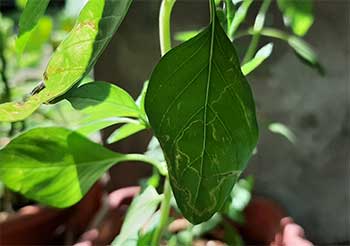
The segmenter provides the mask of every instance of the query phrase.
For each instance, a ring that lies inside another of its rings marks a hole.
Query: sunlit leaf
[[[208,219],[222,207],[239,176],[245,167],[257,142],[258,130],[255,115],[255,106],[250,87],[240,69],[239,61],[233,46],[213,13],[211,24],[197,36],[170,51],[164,56],[156,67],[152,74],[146,96],[145,107],[151,126],[163,149],[168,168],[172,188],[179,207],[184,215],[190,222],[197,224]]]
[[[292,143],[295,143],[296,141],[296,137],[294,133],[285,125],[281,123],[271,123],[268,127],[269,130],[274,133],[279,134],[283,136],[287,139]]]
[[[145,224],[151,217],[155,212],[163,196],[158,194],[156,190],[151,186],[150,186],[140,195],[135,198],[129,208],[125,219],[120,233],[117,237],[112,243],[113,246],[137,246],[138,244],[137,242],[139,237],[138,233]]]
[[[35,29],[32,32],[27,44],[25,48],[25,51],[38,50],[42,48],[43,46],[49,39],[52,31],[53,25],[52,19],[50,17],[44,16],[39,20],[37,25]]]
[[[83,118],[83,122],[79,122],[78,125],[75,129],[78,132],[84,135],[89,135],[105,128],[113,125],[118,124],[134,122],[134,120],[132,119],[120,117],[113,117],[109,118],[106,118],[93,120],[89,120],[85,123]]]
[[[272,52],[273,46],[273,44],[272,43],[268,43],[260,49],[258,51],[253,59],[244,64],[241,68],[243,74],[246,75],[247,75],[257,68],[260,64],[268,58]]]
[[[61,43],[52,56],[43,77],[45,88],[37,92],[34,99],[29,98],[27,101],[19,105],[15,102],[10,105],[0,105],[0,121],[18,121],[26,118],[39,107],[42,103],[47,102],[63,94],[67,91],[89,73],[91,69],[119,26],[127,12],[132,0],[119,1],[109,0],[89,0],[81,12],[73,29],[66,39]],[[16,107],[16,113],[8,110]],[[35,99],[35,104],[32,103]]]
[[[22,54],[28,42],[35,31],[37,27],[39,21],[44,14],[48,5],[50,0],[28,0],[26,3],[25,7],[19,21],[19,34],[18,38],[16,42],[16,47],[18,54]]]
[[[135,122],[133,123],[128,123],[122,126],[113,132],[107,140],[107,143],[111,144],[112,143],[117,142],[143,130],[147,128],[146,127],[142,122]]]
[[[243,0],[243,1],[240,6],[235,13],[235,15],[232,21],[232,23],[228,33],[229,37],[232,38],[236,32],[241,23],[245,20],[246,16],[250,6],[253,2],[253,0]],[[236,2],[235,4],[237,4]]]
[[[109,167],[118,162],[123,161],[123,155],[112,152],[103,147],[72,131],[62,128],[36,128],[25,133],[14,139],[4,148],[0,152],[0,180],[13,190],[21,193],[27,197],[38,201],[42,203],[57,207],[67,207],[79,201],[95,182]]]
[[[143,161],[151,164],[159,168],[160,172],[163,172],[162,167],[157,163],[144,156],[136,154],[122,154],[113,152],[75,132],[64,128],[54,127],[36,128],[25,133],[15,138],[6,146],[0,150],[0,181],[4,183],[7,187],[41,203],[57,207],[67,207],[79,201],[87,192],[96,181],[107,170],[113,165],[125,161]]]
[[[277,0],[278,6],[282,12],[284,17],[284,21],[286,25],[291,27],[294,33],[300,36],[305,35],[313,23],[314,19],[313,12],[313,0]]]

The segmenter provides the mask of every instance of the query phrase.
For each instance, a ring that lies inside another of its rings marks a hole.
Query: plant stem
[[[171,48],[171,38],[170,23],[171,13],[176,0],[163,0],[161,4],[159,16],[159,32],[161,55],[164,56]],[[161,204],[160,211],[160,222],[153,235],[151,246],[159,246],[161,241],[162,235],[167,224],[170,210],[171,190],[168,176],[166,176],[164,183],[164,190],[163,188],[164,197]]]
[[[3,53],[1,53],[0,56],[0,60],[2,64],[2,70],[0,72],[2,82],[3,80],[4,86],[4,97],[5,101],[11,101],[11,93],[9,85],[9,82],[6,73],[7,67],[7,63]]]
[[[253,30],[254,30],[254,34],[251,41],[247,51],[244,57],[242,64],[244,64],[253,58],[260,40],[260,32],[264,26],[266,13],[271,3],[271,0],[264,0],[258,13],[257,17],[256,17]]]
[[[152,246],[159,246],[160,244],[162,235],[167,224],[170,210],[171,190],[171,189],[168,176],[166,176],[164,183],[164,189],[163,194],[164,192],[164,197],[161,204],[160,211],[160,222],[154,233],[152,240]]]
[[[161,4],[159,18],[159,33],[160,43],[161,55],[164,56],[171,48],[171,40],[170,21],[171,13],[176,0],[163,0]]]
[[[231,0],[225,0],[226,11],[227,27],[227,32],[228,34],[231,28],[232,23],[234,15],[232,14],[234,10],[233,6],[232,6],[233,4]]]
[[[126,154],[123,160],[126,161],[138,161],[148,163],[152,165],[158,169],[159,173],[166,177],[167,173],[166,165],[157,161],[154,159],[149,157],[142,154]]]

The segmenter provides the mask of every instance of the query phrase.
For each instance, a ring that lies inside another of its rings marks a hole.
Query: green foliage
[[[274,123],[269,124],[268,128],[271,132],[282,135],[283,136],[287,139],[292,143],[294,144],[295,143],[297,138],[296,137],[294,133],[285,125],[281,123],[274,122]]]
[[[29,41],[31,37],[35,37],[38,31],[36,31],[38,25],[41,18],[44,14],[47,7],[50,1],[51,0],[28,0],[19,21],[19,33],[18,38],[16,42],[16,46],[17,50],[20,55],[22,54]]]
[[[253,0],[243,0],[242,4],[240,6],[237,10],[235,14],[230,27],[229,26],[229,31],[228,33],[229,37],[233,37],[235,34],[237,30],[240,25],[245,19],[250,6],[252,4]]]
[[[124,125],[112,133],[108,139],[107,138],[107,143],[112,143],[117,142],[134,134],[146,129],[146,125],[139,121],[134,122],[136,123],[128,123]]]
[[[86,121],[103,119],[113,117],[139,117],[142,113],[141,111],[132,98],[127,92],[120,88],[112,84],[104,82],[91,82],[83,85],[77,88],[73,88],[70,92],[66,94],[66,98],[72,105],[75,109],[80,111],[89,118]]]
[[[134,199],[129,209],[120,233],[112,243],[113,246],[138,246],[139,232],[146,222],[150,221],[149,220],[156,210],[163,196],[158,194],[156,190],[151,186]]]
[[[243,74],[246,75],[247,75],[253,71],[265,60],[271,55],[273,47],[273,45],[272,43],[268,43],[259,50],[258,50],[253,59],[244,64],[241,68]]]
[[[82,4],[74,0],[69,0],[61,21],[59,35],[51,35],[55,27],[51,18],[43,15],[49,1],[28,0],[20,20],[18,38],[16,42],[18,52],[23,54],[21,63],[10,64],[10,68],[27,66],[42,56],[42,49],[49,41],[55,50],[44,74],[42,83],[23,101],[0,104],[0,122],[13,122],[25,119],[44,103],[58,103],[47,107],[42,107],[37,114],[23,122],[0,125],[0,131],[5,131],[11,136],[13,129],[33,127],[32,118],[46,119],[48,126],[54,122],[68,128],[54,127],[34,128],[14,138],[0,150],[0,179],[7,187],[41,203],[57,207],[71,206],[82,198],[90,188],[112,165],[127,161],[139,161],[153,165],[153,175],[144,184],[146,189],[132,201],[120,234],[112,244],[142,246],[160,244],[162,238],[167,239],[169,245],[192,245],[193,241],[220,225],[224,230],[225,242],[230,245],[244,245],[237,231],[225,222],[224,217],[228,217],[239,223],[244,223],[243,211],[250,201],[253,184],[252,178],[238,180],[256,146],[258,135],[254,99],[248,82],[244,76],[250,74],[271,55],[273,44],[269,43],[259,49],[261,36],[279,39],[288,43],[299,57],[308,64],[322,71],[317,56],[310,46],[299,37],[273,28],[265,27],[265,20],[272,0],[257,2],[260,6],[254,25],[246,30],[240,30],[245,22],[250,7],[256,1],[248,0],[210,0],[211,18],[209,26],[176,35],[175,39],[185,42],[171,50],[170,16],[175,0],[163,0],[160,12],[161,51],[164,56],[154,70],[149,81],[146,81],[136,102],[124,89],[106,82],[93,82],[87,75],[121,23],[127,12],[132,0],[89,0],[78,16],[74,26],[73,21]],[[113,152],[90,140],[87,136],[113,124],[124,124],[107,138],[108,143],[117,142],[143,130],[151,127],[155,135],[152,139],[145,154],[124,154]],[[302,36],[307,32],[313,21],[311,0],[302,2],[278,0],[278,5],[284,15],[284,19],[296,35]],[[1,79],[5,87],[18,99],[25,88],[11,88],[6,77],[8,73],[7,58],[15,53],[12,22],[0,16],[0,31]],[[162,235],[169,222],[170,204],[194,224],[175,235]],[[250,34],[252,38],[241,65],[231,42]],[[291,141],[295,142],[295,135],[281,123],[273,123],[268,126],[270,131],[283,135]],[[165,178],[163,194],[156,193],[162,174]],[[5,145],[10,138],[1,138],[0,145]],[[19,6],[24,6],[24,1],[17,0]],[[75,116],[66,114],[73,111]],[[160,210],[156,211],[160,203]]]
[[[4,121],[11,122],[23,120],[33,113],[42,103],[47,102],[63,94],[87,75],[106,46],[114,33],[119,26],[127,12],[132,0],[123,1],[103,0],[90,0],[81,11],[76,24],[69,35],[59,46],[51,58],[44,75],[43,81],[46,87],[23,103],[8,103],[0,105],[0,121]]]
[[[257,141],[258,130],[255,118],[255,109],[250,87],[241,72],[236,52],[213,13],[212,22],[207,28],[194,38],[173,49],[164,56],[153,72],[150,81],[146,96],[146,111],[151,125],[162,146],[167,163],[173,191],[179,207],[186,218],[193,223],[197,224],[210,218],[223,204],[236,181],[248,161]]]
[[[163,174],[162,167],[157,162],[147,159],[141,155],[131,154],[125,155],[113,152],[90,140],[77,133],[64,128],[50,127],[52,128],[37,128],[29,131],[17,137],[8,145],[0,151],[0,179],[10,188],[23,194],[27,197],[38,201],[45,204],[57,207],[66,207],[72,205],[81,199],[95,182],[109,168],[113,165],[120,162],[134,160],[150,162],[157,166]]]
[[[94,143],[78,134],[63,128],[36,128],[21,135],[15,139],[3,149],[0,152],[0,179],[10,188],[23,194],[27,197],[55,207],[66,207],[72,205],[81,199],[93,184],[109,167],[118,162],[123,161],[123,155],[109,151],[98,144]]]
[[[277,0],[278,6],[282,12],[284,17],[284,23],[288,26],[290,26],[295,34],[301,36],[305,35],[313,23],[314,19],[313,12],[313,0]]]

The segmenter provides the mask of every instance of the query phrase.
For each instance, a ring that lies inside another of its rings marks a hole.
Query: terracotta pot
[[[253,244],[256,243],[260,243],[268,244],[274,240],[276,234],[280,232],[281,229],[280,224],[281,219],[285,217],[286,213],[279,204],[270,199],[262,197],[254,196],[251,202],[249,203],[244,212],[246,222],[244,226],[239,226],[242,236],[246,239],[247,243]]]
[[[93,217],[99,208],[102,195],[102,184],[96,183],[88,193],[78,204],[70,208],[64,209],[57,209],[35,205],[26,206],[19,210],[16,214],[12,215],[7,219],[0,223],[0,245],[62,245],[67,240],[67,236],[66,232],[69,231],[70,233],[71,240],[74,240],[74,236],[82,233],[85,229],[86,225]]]
[[[140,191],[140,187],[128,187],[117,190],[107,195],[101,195],[103,194],[101,185],[97,184],[80,203],[69,209],[60,210],[49,208],[43,208],[36,206],[31,206],[24,208],[16,215],[5,222],[0,224],[0,245],[48,245],[52,244],[61,245],[71,245],[76,242],[75,246],[102,246],[110,244],[120,231],[126,211],[133,198]],[[278,246],[312,246],[310,242],[304,239],[304,233],[302,228],[294,223],[291,218],[285,217],[285,213],[281,207],[276,203],[268,199],[255,196],[245,211],[246,225],[240,226],[233,224],[241,233],[244,239],[247,244]],[[213,232],[212,235],[220,235],[220,233]]]

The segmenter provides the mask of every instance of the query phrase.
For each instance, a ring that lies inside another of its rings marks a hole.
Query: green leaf
[[[51,0],[28,0],[26,4],[22,14],[19,21],[19,35],[17,40],[16,41],[16,47],[18,54],[22,54],[30,38],[34,33],[38,23],[42,16],[43,16],[50,1]]]
[[[142,88],[141,92],[136,101],[136,105],[140,108],[142,114],[140,116],[141,119],[145,125],[148,125],[148,121],[147,116],[145,110],[145,98],[148,87],[149,81],[145,81]]]
[[[36,28],[32,31],[27,44],[25,48],[25,51],[36,51],[42,49],[43,45],[49,40],[53,27],[53,22],[51,18],[46,16],[43,16],[38,22]]]
[[[146,96],[145,107],[152,128],[162,147],[168,167],[171,184],[178,205],[186,219],[195,224],[205,221],[222,207],[239,176],[245,167],[257,142],[258,130],[255,113],[255,106],[251,90],[247,81],[241,72],[238,58],[235,49],[218,22],[214,14],[211,23],[207,28],[194,38],[169,51],[161,60],[152,73]]]
[[[89,0],[81,12],[73,29],[66,39],[61,43],[52,56],[45,72],[43,80],[46,88],[43,89],[36,94],[34,99],[29,98],[29,100],[19,105],[15,102],[8,104],[0,104],[0,121],[10,122],[23,120],[34,112],[42,103],[51,101],[68,91],[73,85],[77,83],[90,72],[91,69],[121,23],[127,12],[132,0],[117,1],[113,0]],[[15,108],[15,111],[10,111]]]
[[[138,122],[138,121],[134,123],[129,123],[122,126],[113,132],[107,140],[108,145],[109,144],[114,143],[126,138],[131,135],[135,134],[147,128],[146,127],[142,122]]]
[[[76,203],[82,198],[96,181],[107,170],[113,165],[120,162],[133,160],[140,161],[145,161],[161,168],[157,163],[141,155],[135,154],[122,154],[113,152],[93,142],[79,134],[64,128],[53,127],[51,128],[37,128],[29,131],[19,136],[13,140],[6,146],[0,150],[0,180],[7,186],[13,190],[21,193],[27,197],[38,201],[42,203],[56,207],[67,207]]]
[[[284,17],[284,23],[288,26],[290,26],[295,34],[301,36],[305,35],[313,23],[314,19],[313,12],[313,0],[277,0],[278,6],[282,12]]]
[[[132,97],[124,90],[112,84],[105,82],[92,82],[73,89],[68,92],[65,97],[72,105],[76,109],[83,113],[87,118],[85,122],[104,119],[112,117],[133,117],[137,118],[140,116],[141,112],[139,108],[136,104]]]
[[[314,52],[310,45],[300,38],[299,38],[295,36],[289,36],[287,41],[289,45],[293,48],[299,58],[304,62],[312,67],[316,68],[321,75],[324,75],[324,69],[320,63],[319,63],[317,54]]]
[[[264,61],[269,57],[272,52],[273,46],[273,44],[272,43],[268,43],[260,49],[258,51],[253,59],[244,64],[241,68],[242,72],[245,76],[252,72],[254,70]]]
[[[113,246],[136,246],[139,237],[138,233],[145,224],[152,216],[156,210],[163,196],[158,194],[154,187],[150,186],[140,195],[134,199],[130,207],[129,208],[124,222],[120,233],[112,243]]]
[[[103,129],[112,125],[118,124],[135,122],[135,120],[127,118],[117,117],[110,117],[112,118],[99,119],[86,122],[79,122],[79,126],[74,130],[78,132],[79,133],[85,135],[89,135]]]
[[[271,132],[282,135],[283,136],[292,143],[294,144],[295,143],[297,138],[296,137],[294,133],[285,125],[281,123],[275,123],[277,122],[269,124],[268,128]]]
[[[112,165],[123,160],[123,155],[112,152],[103,147],[72,131],[62,128],[38,128],[29,131],[16,138],[0,151],[0,180],[13,190],[21,193],[27,197],[38,201],[45,204],[57,207],[67,207],[74,204],[82,198],[98,178]]]
[[[234,35],[238,29],[240,25],[245,19],[248,12],[250,6],[253,2],[253,0],[243,0],[243,1],[240,6],[235,13],[235,15],[233,19],[228,33],[229,37],[233,38]],[[235,4],[237,4],[236,2]]]

